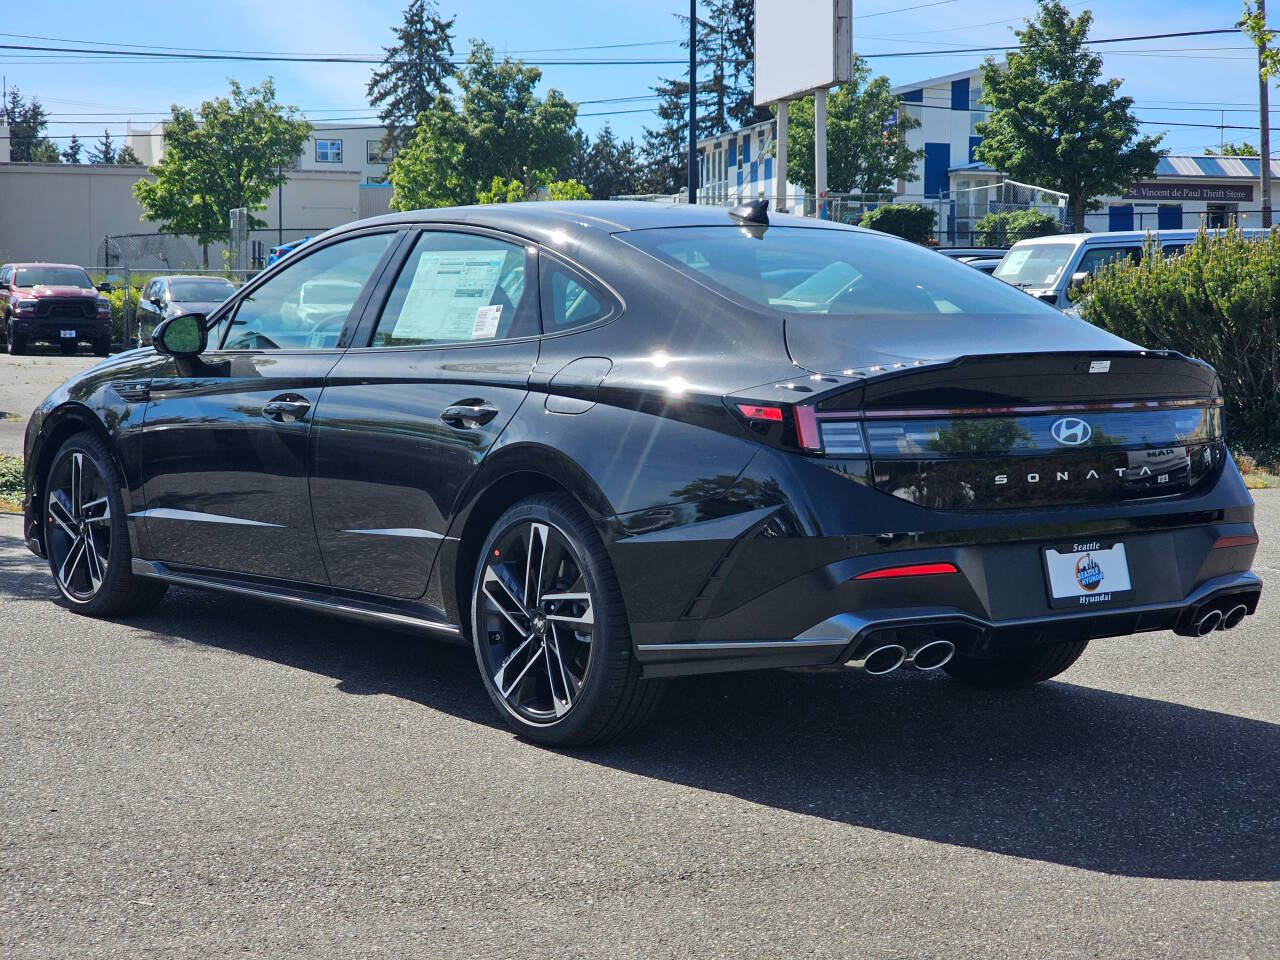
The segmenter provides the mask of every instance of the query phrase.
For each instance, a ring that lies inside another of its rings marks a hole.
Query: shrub
[[[1106,266],[1086,282],[1079,308],[1083,318],[1131,341],[1154,349],[1173,349],[1213,364],[1222,380],[1229,436],[1237,442],[1271,448],[1280,442],[1280,370],[1277,315],[1280,311],[1280,231],[1263,239],[1247,240],[1234,228],[1215,238],[1202,231],[1181,257],[1165,258],[1149,248],[1137,265],[1125,259]]]
[[[882,205],[863,214],[859,221],[860,226],[894,235],[913,242],[923,244],[928,241],[935,229],[935,212],[931,209],[915,203],[892,203]]]
[[[1009,212],[989,213],[979,220],[974,229],[976,244],[980,246],[1007,247],[1021,240],[1060,233],[1059,221],[1054,217],[1041,211],[1025,209]]]
[[[0,453],[0,501],[6,501],[10,504],[20,503],[24,495],[23,458]]]

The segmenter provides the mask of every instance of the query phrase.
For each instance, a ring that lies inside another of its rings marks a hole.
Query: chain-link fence
[[[137,346],[147,333],[138,315],[138,305],[152,281],[160,277],[185,276],[226,278],[238,287],[265,268],[273,248],[319,235],[330,228],[261,228],[242,232],[242,239],[235,252],[241,266],[232,268],[228,244],[209,244],[207,249],[193,236],[162,233],[105,235],[98,247],[95,281],[109,286],[106,296],[111,303],[113,316],[113,341],[118,345]]]

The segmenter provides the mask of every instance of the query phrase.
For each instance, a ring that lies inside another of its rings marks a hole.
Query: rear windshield
[[[231,295],[235,289],[230,282],[218,279],[174,279],[169,284],[172,299],[177,302],[195,302],[222,301]]]
[[[20,287],[49,286],[70,286],[88,288],[93,286],[86,272],[79,267],[67,266],[37,266],[33,267],[21,267],[16,270],[15,284]]]
[[[887,315],[990,316],[1053,312],[1051,308],[973,268],[922,247],[862,231],[796,227],[745,228],[726,226],[639,230],[617,235],[622,240],[727,296],[787,314],[844,316]]]

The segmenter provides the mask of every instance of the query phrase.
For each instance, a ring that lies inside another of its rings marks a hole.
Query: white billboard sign
[[[849,81],[852,53],[852,0],[755,0],[755,30],[754,99],[756,105],[764,105],[795,97]]]

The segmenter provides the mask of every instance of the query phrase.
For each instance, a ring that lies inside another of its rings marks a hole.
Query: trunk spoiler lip
[[[923,371],[958,367],[971,362],[1022,361],[1053,357],[1102,360],[1147,358],[1182,361],[1212,373],[1217,373],[1211,365],[1202,360],[1185,355],[1175,350],[1135,348],[1094,350],[1084,349],[979,353],[940,357],[886,357],[878,362],[847,366],[840,369],[820,370],[793,360],[797,368],[807,374],[852,377],[861,382],[882,381],[891,377],[909,375]]]
[[[1081,412],[1116,412],[1155,409],[1169,409],[1223,407],[1222,397],[1199,398],[1193,398],[1077,403],[1066,402],[1062,403],[1000,406],[878,409],[855,411],[818,411],[815,416],[819,420],[939,418],[992,416],[999,417]]]

